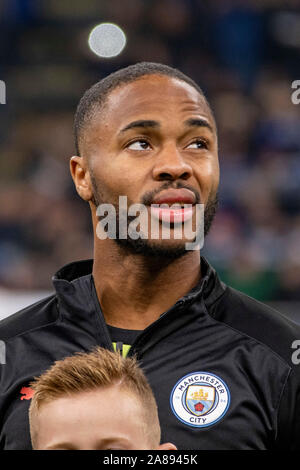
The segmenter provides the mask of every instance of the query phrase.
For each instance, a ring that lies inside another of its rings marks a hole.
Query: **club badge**
[[[230,393],[228,388],[224,381],[219,377],[211,373],[203,372],[195,372],[185,376],[178,381],[174,387],[171,394],[170,399],[171,408],[175,416],[182,422],[190,426],[200,428],[211,426],[223,418],[228,409],[230,402]]]

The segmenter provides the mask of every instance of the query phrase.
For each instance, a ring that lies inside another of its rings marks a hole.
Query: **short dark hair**
[[[122,85],[136,80],[146,75],[164,75],[184,81],[196,89],[204,98],[213,116],[211,109],[200,86],[196,84],[194,80],[190,78],[177,69],[164,64],[149,62],[141,62],[118,70],[107,76],[95,84],[84,93],[78,105],[75,115],[74,124],[75,146],[77,155],[80,155],[80,143],[84,129],[94,115],[96,111],[100,111],[102,106],[104,105],[109,94],[116,88]]]

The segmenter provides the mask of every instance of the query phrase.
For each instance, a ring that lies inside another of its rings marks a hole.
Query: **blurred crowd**
[[[143,60],[165,63],[177,67],[198,82],[207,96],[215,113],[218,127],[221,177],[219,210],[203,251],[225,282],[261,300],[300,300],[300,130],[300,106],[292,103],[292,82],[300,78],[300,2],[296,0],[152,0],[38,0],[0,0],[0,78],[7,83],[7,104],[0,107],[0,287],[15,289],[51,289],[51,275],[63,265],[74,260],[92,257],[92,231],[88,206],[76,194],[69,174],[68,161],[74,150],[72,129],[74,112],[78,101],[85,89],[109,73],[121,67]],[[94,25],[107,21],[117,23],[127,35],[127,46],[117,58],[101,59],[92,53],[87,46],[88,33]]]

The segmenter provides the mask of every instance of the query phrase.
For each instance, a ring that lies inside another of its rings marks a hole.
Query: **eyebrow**
[[[151,120],[138,120],[130,123],[121,130],[121,134],[122,133],[134,128],[159,128],[160,126],[160,125],[157,121]]]
[[[199,118],[191,118],[185,121],[184,120],[184,125],[188,126],[189,127],[205,127],[209,129],[212,133],[214,133],[214,129],[210,123],[205,119]]]
[[[159,122],[154,120],[137,120],[130,123],[122,129],[121,130],[120,132],[123,133],[131,129],[138,128],[160,128],[161,126]],[[209,129],[212,133],[214,133],[214,129],[212,125],[205,119],[201,118],[191,118],[185,121],[184,120],[184,125],[188,127],[205,127]]]
[[[72,450],[76,450],[76,448],[73,444],[68,442],[67,443],[61,442],[63,443],[59,442],[53,444],[48,447],[47,446],[47,450],[56,450],[63,449]]]
[[[118,436],[118,435],[116,436],[108,437],[101,439],[98,441],[97,442],[97,446],[100,447],[105,445],[106,446],[112,444],[116,444],[126,445],[130,444],[130,443],[129,439],[124,436]]]

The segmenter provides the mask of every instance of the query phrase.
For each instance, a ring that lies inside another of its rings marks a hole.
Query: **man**
[[[195,233],[201,232],[202,224],[196,221],[198,205],[204,205],[204,235],[208,232],[216,209],[219,178],[217,132],[213,114],[201,90],[192,80],[176,70],[160,64],[140,63],[121,70],[105,78],[85,93],[78,107],[75,119],[75,130],[77,153],[70,161],[71,173],[78,193],[90,205],[94,231],[94,260],[73,263],[61,269],[54,277],[55,294],[4,320],[0,327],[0,338],[6,345],[6,364],[1,366],[0,393],[1,426],[0,443],[4,449],[31,448],[27,413],[29,400],[21,400],[20,391],[58,359],[79,351],[88,351],[96,345],[109,349],[115,347],[131,356],[136,355],[146,374],[157,401],[163,442],[171,441],[180,449],[296,449],[300,443],[300,385],[299,368],[292,359],[293,347],[300,338],[300,327],[270,308],[225,285],[219,279],[215,271],[196,249],[186,249],[188,236],[177,237],[178,228],[190,219]],[[128,206],[138,203],[145,207],[141,239],[129,236],[132,217],[119,202],[125,195]],[[114,233],[113,225],[103,227],[103,205],[115,208],[117,223],[116,237],[103,235]],[[152,237],[144,222],[154,223],[154,218],[159,225],[158,237]],[[169,219],[170,237],[164,238],[161,231]],[[124,238],[124,224],[129,230]]]
[[[90,353],[81,353],[57,362],[31,384],[34,393],[29,410],[29,420],[33,450],[176,450],[175,446],[170,443],[159,445],[161,432],[158,418],[157,407],[152,391],[143,373],[134,358],[124,358],[119,354],[102,348],[98,348]]]

